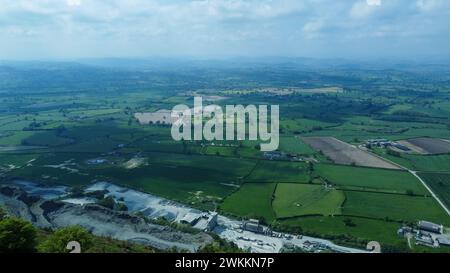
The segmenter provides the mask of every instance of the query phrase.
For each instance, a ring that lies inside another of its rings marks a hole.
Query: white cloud
[[[381,0],[366,0],[367,4],[370,6],[381,6],[382,3]]]
[[[80,6],[82,4],[81,1],[82,0],[66,0],[67,5],[70,6]]]
[[[441,6],[445,3],[443,1],[439,0],[417,0],[417,2],[416,4],[419,10],[423,11],[428,12],[435,10],[438,8],[443,7]]]
[[[176,53],[181,54],[225,53],[232,52],[238,55],[242,52],[246,52],[271,55],[286,54],[286,48],[301,51],[307,43],[313,49],[324,52],[332,46],[334,51],[343,50],[359,45],[363,47],[375,39],[386,39],[386,43],[398,40],[398,44],[416,44],[433,39],[450,40],[450,26],[447,21],[450,16],[450,0],[347,0],[343,1],[329,0],[184,0],[55,0],[0,0],[0,56],[15,52],[17,43],[22,43],[24,47],[29,46],[32,53],[34,44],[46,44],[50,55],[55,47],[68,54],[76,55],[82,49],[98,48],[100,53],[114,56],[136,52],[143,55]],[[24,44],[19,38],[32,37]],[[432,51],[434,47],[428,47],[424,50]],[[64,39],[65,43],[53,43]]]
[[[317,21],[311,21],[306,23],[303,27],[303,33],[305,34],[305,38],[310,39],[316,38],[320,36],[320,33],[325,24],[323,21],[319,21],[315,20]]]
[[[355,2],[350,11],[350,13],[351,17],[356,18],[365,18],[373,14],[381,5],[381,0],[367,0],[365,1],[359,1]]]

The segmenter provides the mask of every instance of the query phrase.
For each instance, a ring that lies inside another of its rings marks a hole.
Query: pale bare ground
[[[425,155],[426,153],[427,155],[427,152],[421,148],[405,140],[402,140],[397,142],[407,147],[411,150],[417,153]]]
[[[327,86],[329,87],[307,88],[290,87],[282,88],[275,88],[271,87],[267,88],[260,88],[248,90],[229,90],[222,92],[225,94],[240,94],[261,93],[266,93],[278,96],[285,96],[298,93],[309,93],[313,94],[334,93],[342,93],[343,91],[342,87],[331,86]]]
[[[139,157],[135,157],[131,159],[123,164],[123,167],[127,169],[133,169],[137,168],[146,163],[146,158]]]
[[[343,91],[344,90],[340,87],[323,87],[321,88],[301,89],[297,92],[304,93],[342,93]]]
[[[365,151],[361,150],[354,146],[347,143],[341,141],[333,137],[303,137],[302,140],[309,145],[315,150],[320,151],[334,162],[338,164],[351,165],[379,168],[392,169],[400,169],[400,167],[395,165]]]
[[[171,110],[162,109],[152,113],[135,113],[134,116],[138,121],[141,125],[156,124],[171,124],[175,121],[174,120],[171,116]]]
[[[183,95],[184,95],[188,97],[202,97],[203,101],[212,102],[221,101],[229,99],[230,97],[223,96],[217,95],[208,95],[201,92],[201,90],[197,91],[187,92],[180,94]],[[205,90],[208,91],[215,91],[213,90]]]
[[[443,154],[450,153],[450,142],[447,141],[442,139],[423,137],[419,137],[421,138],[416,138],[404,140],[401,143],[405,144],[408,148],[410,145],[413,150],[418,152],[418,153],[431,155],[434,154]]]
[[[171,110],[163,109],[159,110],[155,112],[149,112],[135,113],[134,116],[142,126],[143,125],[162,124],[171,125],[177,122],[181,116],[186,115],[202,115],[210,118],[213,116],[223,119],[223,122],[228,123],[245,123],[245,120],[241,119],[238,115],[227,113],[225,109],[217,105],[207,105],[202,107],[194,107],[182,112],[180,111],[174,111],[173,114]],[[0,149],[1,152],[1,146]]]

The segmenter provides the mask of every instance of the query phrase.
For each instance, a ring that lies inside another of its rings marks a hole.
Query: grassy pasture
[[[343,210],[343,215],[367,217],[379,219],[384,219],[388,218],[392,220],[401,221],[406,221],[415,222],[419,220],[426,220],[439,223],[448,224],[450,223],[450,219],[445,212],[432,197],[416,197],[403,195],[363,192],[356,192],[346,191],[346,201]]]
[[[18,146],[22,144],[22,141],[30,137],[34,134],[34,132],[28,131],[19,131],[15,132],[11,132],[5,133],[4,137],[0,136],[0,145],[3,146]]]
[[[316,153],[310,146],[303,142],[300,138],[293,136],[291,137],[281,137],[280,139],[280,143],[279,150],[285,152],[290,153],[294,153],[304,155],[311,155]]]
[[[432,188],[433,192],[434,192],[438,195],[440,200],[448,207],[446,208],[450,208],[450,173],[419,173],[420,177],[426,182],[428,186]]]
[[[411,190],[414,194],[427,194],[426,190],[414,176],[405,171],[370,168],[324,164],[316,164],[315,169],[316,173],[330,182],[337,185],[339,188],[348,189],[353,189],[371,191],[383,191],[399,193],[406,193]]]
[[[56,135],[54,131],[47,131],[43,132],[38,132],[27,138],[23,141],[28,145],[43,146],[59,146],[67,144],[72,143],[72,140],[68,138],[64,138]]]
[[[400,157],[387,154],[384,150],[379,149],[375,151],[380,155],[398,164],[410,169],[419,171],[428,172],[443,172],[450,171],[450,154],[438,155],[425,155],[405,154],[401,154]]]
[[[59,183],[69,185],[85,185],[95,180],[109,181],[179,201],[190,203],[202,202],[206,199],[214,199],[219,200],[232,193],[235,189],[234,184],[238,184],[241,180],[254,166],[255,162],[246,159],[241,162],[228,158],[208,156],[160,153],[142,153],[141,157],[145,158],[148,163],[132,169],[126,169],[119,163],[133,157],[133,154],[109,158],[93,152],[87,153],[68,153],[47,154],[42,156],[31,165],[20,169],[13,170],[10,175],[34,181],[49,183]],[[87,165],[86,160],[100,157],[109,159],[106,163],[95,165]],[[49,165],[59,165],[69,161],[69,167],[78,171],[71,171],[65,168],[51,167]],[[4,158],[5,162],[9,161]]]
[[[245,183],[240,189],[225,199],[225,200],[220,207],[221,210],[241,217],[258,218],[263,217],[266,221],[270,222],[276,218],[271,207],[271,203],[276,185],[275,183]]]
[[[98,168],[91,171],[97,179],[109,181],[136,189],[142,191],[152,193],[156,195],[183,202],[191,203],[196,201],[196,197],[209,196],[213,199],[220,199],[232,193],[235,187],[227,185],[227,178],[231,179],[228,174],[210,170],[180,166],[172,166],[153,164],[139,167],[134,169],[117,168]]]
[[[406,241],[398,236],[395,231],[402,225],[395,222],[387,222],[382,220],[368,219],[356,217],[337,216],[333,217],[329,216],[312,216],[310,217],[296,217],[278,221],[283,225],[290,227],[301,227],[302,231],[306,234],[318,236],[323,236],[332,238],[341,237],[351,237],[366,241],[377,241],[383,244],[404,245],[406,246]]]
[[[39,154],[4,154],[0,153],[0,167],[2,166],[6,166],[13,165],[19,167],[21,167],[25,165],[32,160],[37,160],[35,159],[39,158]]]
[[[245,178],[245,181],[252,182],[264,182],[297,183],[309,183],[310,177],[307,171],[307,166],[305,163],[297,162],[287,162],[273,161],[261,160],[255,168],[250,175]]]
[[[240,159],[238,161],[232,158],[203,155],[196,155],[194,154],[190,155],[182,154],[160,153],[150,152],[152,153],[143,153],[143,156],[148,158],[149,162],[158,164],[182,166],[200,169],[204,169],[216,172],[225,173],[227,174],[223,179],[230,181],[240,180],[250,172],[256,164],[255,160]]]
[[[450,154],[445,155],[424,156],[418,155],[405,155],[405,158],[409,159],[412,163],[415,168],[414,167],[415,170],[424,171],[437,171],[435,172],[443,171],[450,171]]]
[[[345,199],[344,193],[342,191],[330,189],[326,189],[320,185],[311,185],[297,184],[279,183],[275,192],[275,198],[273,202],[273,208],[278,219],[279,218],[284,218],[296,216],[313,215],[336,215],[341,213],[341,206]]]

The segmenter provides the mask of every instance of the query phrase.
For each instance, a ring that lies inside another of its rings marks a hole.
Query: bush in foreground
[[[92,235],[82,228],[78,226],[73,226],[60,229],[56,231],[48,237],[45,241],[41,243],[38,247],[39,252],[50,253],[66,253],[72,251],[65,248],[70,241],[75,241],[79,242],[83,249],[89,249],[92,245]]]
[[[10,217],[0,221],[0,252],[21,253],[35,252],[36,240],[36,229],[28,222],[14,217]]]

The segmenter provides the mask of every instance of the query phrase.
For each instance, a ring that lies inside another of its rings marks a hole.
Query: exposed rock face
[[[163,250],[168,250],[174,248],[187,251],[194,252],[204,245],[212,242],[213,240],[209,235],[201,232],[197,234],[184,233],[166,226],[162,226],[148,223],[142,218],[127,212],[114,211],[104,207],[95,204],[79,205],[69,204],[53,200],[45,200],[38,197],[28,195],[24,190],[13,186],[0,186],[0,204],[5,206],[9,214],[31,221],[35,225],[42,228],[59,228],[67,226],[76,225],[82,226],[96,235],[102,236],[144,244]]]
[[[9,215],[13,215],[19,217],[28,221],[35,222],[36,218],[29,208],[29,206],[19,199],[25,199],[23,197],[27,193],[18,188],[10,186],[0,186],[0,204],[4,205]]]

